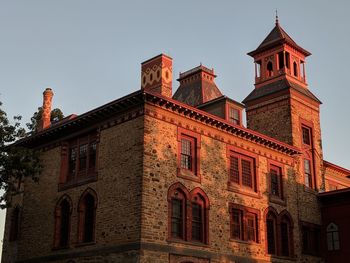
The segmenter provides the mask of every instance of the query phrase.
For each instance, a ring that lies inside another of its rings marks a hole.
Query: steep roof
[[[286,79],[281,79],[281,80],[273,82],[259,88],[255,88],[242,102],[242,103],[247,104],[246,103],[265,96],[284,90],[292,89],[302,94],[319,103],[322,103],[311,91],[293,82],[289,81]]]
[[[248,55],[253,56],[260,52],[278,45],[286,43],[292,46],[298,50],[306,56],[312,55],[311,54],[311,53],[299,46],[286,32],[280,25],[278,21],[277,20],[275,26],[272,30],[268,35],[262,42],[258,47],[257,49],[253,51],[248,53]]]

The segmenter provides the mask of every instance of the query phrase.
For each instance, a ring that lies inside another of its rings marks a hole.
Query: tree
[[[42,115],[43,110],[42,107],[38,107],[38,109],[33,115],[31,118],[31,122],[26,124],[29,130],[33,132],[37,131],[38,130],[38,126],[40,122]],[[51,115],[50,119],[52,123],[58,122],[64,118],[64,116],[62,112],[59,108],[56,108],[51,111]]]
[[[26,177],[31,177],[34,181],[38,181],[39,176],[42,169],[40,162],[40,152],[38,151],[20,146],[15,142],[27,136],[25,129],[20,125],[21,116],[15,116],[12,123],[8,120],[6,112],[1,109],[2,104],[0,101],[0,190],[2,194],[0,194],[0,208],[5,208],[11,205],[11,196],[18,193],[21,191],[21,184]]]

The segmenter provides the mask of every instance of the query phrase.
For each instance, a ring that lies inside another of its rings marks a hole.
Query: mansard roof
[[[144,114],[144,107],[139,107],[146,103],[150,103],[175,112],[180,115],[184,116],[203,123],[239,137],[264,146],[265,147],[290,155],[300,154],[300,150],[296,147],[292,146],[260,133],[231,123],[221,118],[178,101],[155,93],[140,90],[106,104],[67,121],[57,124],[16,142],[14,144],[33,148],[50,144],[59,143],[60,139],[74,136],[93,129],[104,128],[119,122],[114,119],[124,114],[126,115],[122,118],[126,120],[136,116],[129,116],[127,112],[131,109],[140,108],[139,115]]]
[[[311,55],[311,53],[299,46],[286,32],[280,25],[278,21],[277,20],[275,26],[272,30],[268,35],[262,42],[258,47],[258,48],[253,51],[252,51],[247,54],[253,57],[257,54],[261,52],[274,47],[278,45],[284,44],[288,44],[307,56]]]
[[[322,102],[308,89],[293,82],[286,79],[280,79],[282,80],[275,81],[264,86],[255,89],[241,102],[245,104],[249,102],[272,94],[281,91],[286,90],[290,90],[288,89],[294,90],[319,103],[322,104]]]

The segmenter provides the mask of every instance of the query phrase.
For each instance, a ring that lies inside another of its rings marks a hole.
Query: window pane
[[[83,242],[91,242],[93,241],[94,221],[94,201],[95,203],[93,196],[89,195],[88,194],[85,198],[84,203],[85,207],[84,216],[85,221],[84,228],[84,237]]]
[[[333,237],[331,232],[328,232],[327,235],[327,244],[328,250],[333,250]]]
[[[86,144],[82,144],[84,145],[80,145],[79,150],[79,171],[85,170],[87,166],[87,153],[88,145]]]
[[[271,182],[271,194],[278,196],[280,195],[279,190],[279,183],[277,171],[273,169],[270,170]]]
[[[242,160],[241,165],[242,163],[242,184],[244,185],[252,188],[253,186],[252,172],[251,167],[251,161],[246,160]]]
[[[304,159],[304,165],[305,181],[305,185],[308,187],[312,187],[312,179],[311,168],[311,164],[310,160]]]
[[[172,237],[183,238],[183,208],[182,210],[183,205],[183,201],[178,199],[172,199],[172,208],[171,227],[171,235]]]
[[[239,184],[239,171],[238,162],[238,158],[234,156],[231,156],[230,159],[230,181],[235,183]]]
[[[303,142],[304,144],[311,145],[311,140],[310,136],[311,134],[311,130],[309,128],[303,127],[302,128],[302,134]]]
[[[201,241],[202,243],[202,222],[202,208],[199,204],[193,203],[192,206],[192,240]]]
[[[232,238],[241,239],[242,239],[242,211],[237,209],[233,209],[232,212]]]
[[[256,236],[256,217],[255,215],[250,213],[246,213],[246,223],[247,239],[248,241],[252,241],[256,242],[257,241]]]
[[[192,148],[191,141],[186,139],[185,139],[181,139],[181,168],[192,170],[192,151],[191,146]]]
[[[92,142],[89,146],[89,168],[95,168],[96,164],[96,150],[97,146],[96,142]]]
[[[289,241],[288,224],[286,223],[281,223],[281,251],[283,256],[289,256]]]
[[[65,200],[64,200],[61,205],[61,213],[60,232],[60,247],[64,247],[68,245],[69,230],[70,218],[70,207],[69,203]]]
[[[229,121],[233,123],[234,124],[240,124],[240,121],[239,110],[232,108],[230,108],[229,111]]]
[[[268,218],[266,222],[267,226],[267,236],[268,250],[268,254],[274,254],[276,253],[275,248],[275,233],[274,224],[274,220],[269,219]]]

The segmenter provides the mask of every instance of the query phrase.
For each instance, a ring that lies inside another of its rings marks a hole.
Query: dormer
[[[276,18],[275,26],[268,35],[256,49],[248,54],[254,58],[255,68],[255,87],[258,88],[277,80],[284,78],[297,84],[307,89],[305,65],[305,58],[312,54],[299,46],[282,28],[279,23],[278,18]]]

